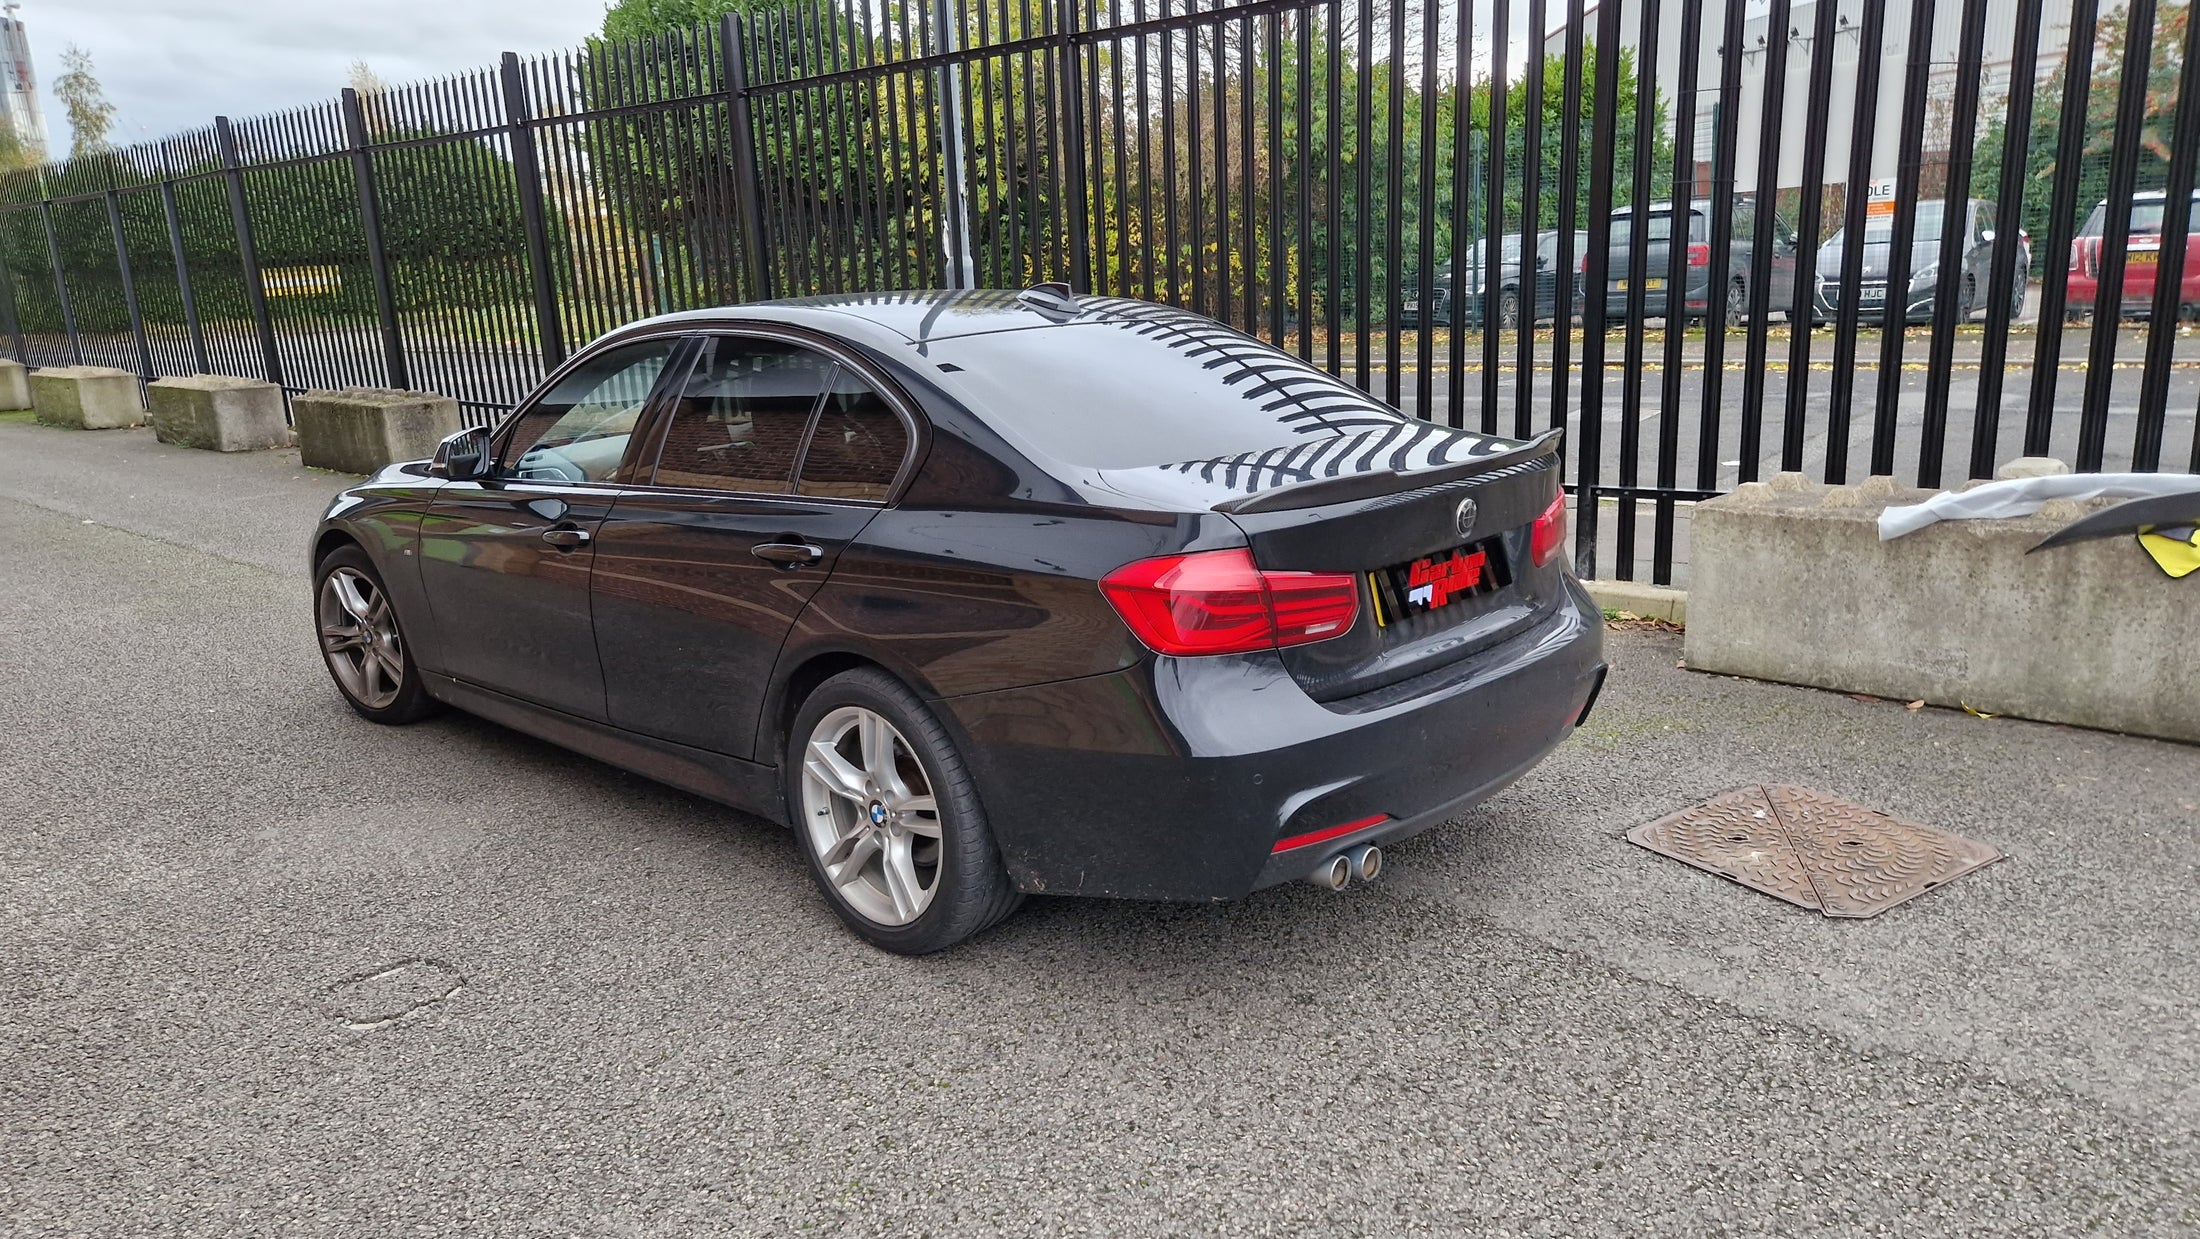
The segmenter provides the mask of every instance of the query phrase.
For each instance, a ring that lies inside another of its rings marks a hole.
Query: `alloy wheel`
[[[386,709],[396,701],[404,686],[404,654],[395,614],[378,583],[351,567],[337,567],[324,578],[317,598],[317,619],[324,654],[344,690],[368,709]]]
[[[917,920],[931,904],[940,882],[942,830],[936,799],[921,763],[906,738],[882,714],[853,704],[835,709],[820,718],[802,752],[803,829],[829,883],[852,910],[882,926],[902,926]]]

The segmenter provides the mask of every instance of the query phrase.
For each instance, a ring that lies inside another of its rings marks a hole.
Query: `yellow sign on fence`
[[[337,295],[341,290],[341,269],[334,265],[315,265],[265,269],[262,273],[263,287],[268,297],[308,297]]]

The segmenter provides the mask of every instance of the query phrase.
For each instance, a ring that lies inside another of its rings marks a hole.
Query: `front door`
[[[801,344],[770,337],[726,334],[703,338],[685,385],[667,404],[653,458],[601,528],[593,584],[597,643],[603,659],[610,721],[619,727],[697,748],[769,762],[755,747],[762,694],[789,630],[846,545],[884,504],[907,455],[910,429],[892,406],[856,372]]]
[[[590,608],[589,581],[596,558],[594,539],[616,502],[642,415],[679,342],[668,337],[613,349],[571,371],[544,397],[522,412],[499,442],[497,466],[483,479],[450,483],[439,493],[422,521],[422,581],[439,630],[445,674],[560,711],[599,721],[605,717],[603,681]]]

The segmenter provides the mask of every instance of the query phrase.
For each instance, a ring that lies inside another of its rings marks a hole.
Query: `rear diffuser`
[[[1630,831],[1626,838],[1640,846],[1833,918],[1867,918],[2001,858],[2000,852],[1962,837],[1900,819],[1826,794],[1793,785],[1766,785],[1740,788]]]

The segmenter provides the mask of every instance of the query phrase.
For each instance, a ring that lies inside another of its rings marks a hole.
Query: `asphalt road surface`
[[[302,538],[337,477],[300,470],[290,452],[228,457],[156,446],[144,432],[68,433],[0,419],[0,1104],[0,1231],[10,1235],[1407,1234],[1566,1235],[2164,1235],[2200,1229],[2200,903],[2200,749],[1686,673],[1673,635],[1613,632],[1614,676],[1594,719],[1539,770],[1466,819],[1399,848],[1381,880],[1338,896],[1300,885],[1211,908],[1045,899],[957,952],[916,961],[876,953],[837,928],[782,830],[461,715],[402,730],[368,725],[338,703],[310,641]],[[1727,787],[1797,781],[1981,839],[2010,858],[1869,922],[1832,922],[1632,847],[1623,831]]]

